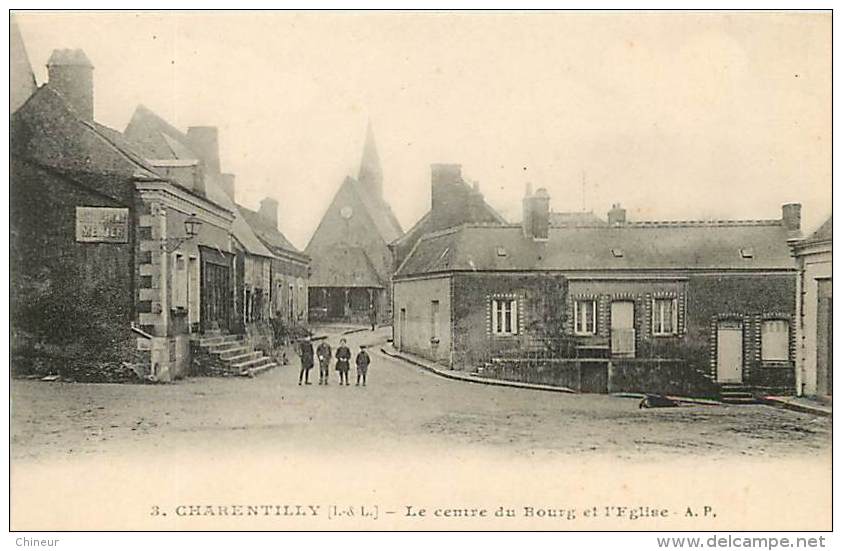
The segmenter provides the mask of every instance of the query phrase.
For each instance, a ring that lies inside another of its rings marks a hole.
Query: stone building
[[[190,127],[183,133],[144,106],[138,106],[124,133],[159,170],[183,164],[197,164],[207,195],[233,213],[230,248],[204,247],[200,249],[203,285],[207,292],[201,330],[245,335],[250,345],[266,351],[274,346],[274,331],[271,320],[279,313],[290,325],[305,325],[308,287],[309,258],[290,244],[277,228],[277,203],[267,199],[262,216],[236,203],[235,175],[221,171],[217,128],[208,126]]]
[[[192,325],[200,319],[197,257],[199,244],[230,250],[229,233],[234,214],[208,197],[192,166],[179,167],[181,178],[165,177],[116,131],[95,122],[93,95],[93,66],[81,50],[55,50],[48,61],[49,82],[37,90],[11,117],[11,249],[13,354],[31,369],[56,369],[77,380],[130,379],[129,369],[142,377],[168,380],[188,374],[190,361],[189,338]]]
[[[464,225],[423,236],[394,276],[395,347],[459,370],[483,371],[510,359],[502,376],[523,377],[600,392],[609,391],[717,393],[736,400],[764,393],[793,393],[795,389],[794,332],[796,266],[788,251],[788,240],[800,230],[800,205],[784,205],[780,220],[630,222],[617,204],[604,224],[553,226],[550,222],[549,196],[543,189],[525,196],[523,222],[519,225]],[[528,374],[512,367],[531,357],[548,361],[532,365]]]

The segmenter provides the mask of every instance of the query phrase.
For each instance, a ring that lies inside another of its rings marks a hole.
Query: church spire
[[[382,199],[382,171],[376,145],[372,126],[370,120],[367,129],[365,142],[358,176],[358,180],[367,190],[372,196],[378,199]]]

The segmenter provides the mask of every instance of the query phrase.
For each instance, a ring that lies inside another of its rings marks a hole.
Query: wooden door
[[[717,332],[717,382],[724,383],[742,383],[743,358],[743,328],[740,322],[723,322],[718,325]]]
[[[229,270],[226,266],[205,262],[202,267],[201,300],[201,324],[203,331],[217,328],[227,332],[230,312],[230,281]]]
[[[635,357],[634,303],[631,301],[616,301],[611,303],[611,350],[613,355],[625,357]]]

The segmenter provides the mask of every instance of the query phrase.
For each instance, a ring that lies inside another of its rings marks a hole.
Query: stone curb
[[[812,406],[805,404],[797,403],[774,397],[763,397],[758,399],[759,402],[765,405],[787,409],[801,413],[805,413],[827,417],[832,417],[832,410],[825,409],[817,406]]]
[[[400,353],[388,351],[381,346],[380,351],[390,357],[402,360],[422,368],[437,375],[448,379],[493,386],[505,386],[509,387],[552,392],[570,394],[577,394],[577,391],[564,387],[526,383],[478,377],[462,374],[462,373],[439,369],[424,362]]]

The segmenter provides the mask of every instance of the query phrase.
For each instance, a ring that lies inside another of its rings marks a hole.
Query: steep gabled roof
[[[832,220],[832,215],[813,233],[806,239],[806,243],[813,243],[827,241],[832,241],[832,233],[833,229]]]
[[[11,131],[13,138],[10,145],[13,154],[48,168],[75,174],[117,174],[150,181],[165,181],[118,132],[102,125],[80,119],[52,87],[45,85],[38,89],[11,118]],[[109,189],[102,189],[103,193],[109,194]],[[113,193],[123,193],[117,189]]]
[[[187,136],[145,106],[138,105],[124,133],[132,143],[136,143],[149,159],[191,159],[202,160],[201,156],[191,149]],[[235,214],[230,231],[235,239],[251,254],[268,257],[274,256],[258,237],[243,217],[237,205],[223,190],[219,175],[209,171],[204,171],[205,196]]]
[[[237,204],[240,213],[256,235],[268,248],[274,252],[281,251],[301,258],[304,262],[309,258],[294,246],[279,230],[266,220],[260,213]]]
[[[383,239],[385,243],[389,243],[400,237],[404,233],[389,204],[368,192],[366,188],[357,180],[351,179],[353,189],[358,195],[361,201],[365,206],[369,215],[372,219],[379,234]]]
[[[386,282],[382,281],[368,256],[362,248],[346,246],[345,244],[338,243],[327,249],[325,255],[313,259],[309,283],[311,287],[356,287],[379,288],[384,287]]]
[[[23,105],[30,96],[35,93],[37,86],[34,74],[16,18],[12,14],[10,26],[10,48],[9,52],[10,62],[10,113],[13,113]]]
[[[423,237],[398,270],[397,277],[452,271],[534,271],[675,270],[770,270],[791,269],[795,266],[787,244],[787,230],[779,220],[743,223],[634,223],[613,227],[606,226],[550,228],[548,241],[534,241],[525,237],[520,226],[487,226],[467,225]]]

